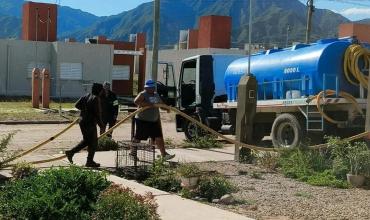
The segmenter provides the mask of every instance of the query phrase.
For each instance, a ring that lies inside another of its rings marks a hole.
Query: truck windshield
[[[191,105],[195,103],[196,75],[196,60],[190,60],[192,61],[188,61],[184,62],[182,67],[181,74],[181,85],[180,89],[181,95],[181,105],[184,107]]]

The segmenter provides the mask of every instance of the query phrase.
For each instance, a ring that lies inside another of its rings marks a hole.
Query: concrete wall
[[[159,57],[159,61],[163,61],[172,63],[174,67],[176,81],[176,85],[178,84],[179,76],[181,65],[182,60],[186,58],[198,55],[221,54],[246,54],[246,51],[242,50],[221,49],[213,48],[206,48],[202,49],[198,49],[180,50],[160,50],[158,55]],[[147,57],[146,79],[150,79],[151,77],[151,73],[152,53],[153,52],[149,51]],[[164,65],[159,65],[158,68],[158,80],[162,82],[164,82],[163,77],[163,71]]]
[[[61,63],[82,63],[82,80],[61,80],[61,97],[77,97],[86,92],[85,89],[90,87],[93,82],[103,83],[105,81],[112,81],[111,77],[113,61],[113,45],[91,44],[69,43],[57,42],[53,42],[54,54],[54,63],[52,71],[55,73],[52,77],[58,80],[60,76],[60,69]],[[55,79],[52,88],[52,96],[60,97],[59,81]]]
[[[53,43],[45,42],[25,41],[15,40],[0,40],[0,95],[13,96],[31,96],[31,79],[30,70],[37,64],[47,65],[50,69],[51,77],[51,95],[55,97],[59,97],[59,87],[60,63],[66,62],[77,63],[82,63],[82,73],[83,79],[78,81],[68,80],[63,80],[61,84],[62,86],[62,97],[77,97],[85,92],[83,88],[82,84],[90,84],[93,82],[111,81],[111,76],[113,61],[113,47],[110,45],[95,45],[75,43],[69,43],[55,42]]]
[[[50,43],[42,42],[21,41],[15,40],[0,40],[0,74],[1,82],[0,95],[25,96],[23,95],[31,96],[31,82],[30,67],[34,65],[36,62],[46,64],[50,63],[50,54],[51,50]]]

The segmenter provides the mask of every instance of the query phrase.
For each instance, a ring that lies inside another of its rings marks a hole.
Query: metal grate
[[[134,143],[130,141],[122,141],[118,142],[119,146],[116,156],[116,167],[117,171],[121,172],[124,176],[137,179],[144,178],[148,175],[149,169],[153,166],[155,159],[155,146],[143,143]]]

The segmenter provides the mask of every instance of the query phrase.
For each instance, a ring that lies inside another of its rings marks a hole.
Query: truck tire
[[[273,145],[275,147],[282,147],[293,148],[298,147],[301,143],[303,136],[301,126],[299,122],[295,116],[294,115],[285,113],[280,115],[275,119],[273,124],[272,127],[272,131],[271,133]]]
[[[188,140],[192,140],[197,137],[202,136],[205,132],[198,126],[194,123],[190,121],[186,120],[186,122],[184,124],[184,130],[185,136],[187,139]],[[197,115],[193,115],[192,118],[199,121],[199,117]]]

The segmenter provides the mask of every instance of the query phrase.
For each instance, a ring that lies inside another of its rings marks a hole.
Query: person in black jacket
[[[88,146],[88,153],[86,165],[88,167],[98,167],[101,165],[93,160],[97,146],[98,142],[97,131],[97,123],[101,128],[103,125],[101,118],[100,101],[99,95],[100,97],[103,92],[103,88],[102,84],[94,83],[92,87],[92,92],[85,95],[80,98],[74,106],[81,111],[79,125],[83,136],[83,140],[72,149],[65,152],[68,159],[70,163],[73,163],[73,158],[74,154],[78,152],[87,146]]]
[[[108,124],[109,128],[109,129],[115,125],[116,124],[119,108],[119,102],[118,102],[116,94],[111,91],[110,83],[108,82],[104,82],[103,87],[105,92],[104,93],[101,97],[102,116],[103,126],[100,130],[100,134],[102,134],[106,131],[106,127]],[[107,136],[111,138],[112,136],[112,132],[110,132]]]

